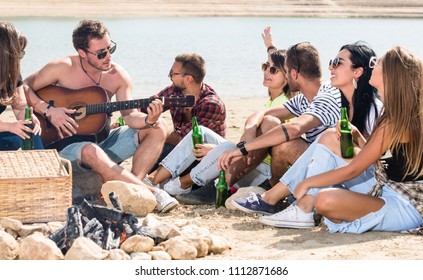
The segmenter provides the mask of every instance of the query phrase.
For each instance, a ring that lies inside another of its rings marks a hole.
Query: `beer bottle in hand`
[[[352,158],[354,155],[354,149],[352,136],[351,132],[351,128],[348,119],[348,115],[346,107],[342,107],[341,110],[340,129],[341,135],[340,142],[341,154],[343,158]]]
[[[118,120],[118,126],[120,127],[125,125],[124,120],[122,116],[120,116]]]
[[[224,170],[220,170],[219,175],[219,179],[216,188],[216,202],[215,207],[217,208],[221,207],[225,207],[225,203],[229,195],[229,189],[227,184],[226,181],[225,171]]]
[[[192,117],[192,137],[193,145],[194,149],[199,149],[194,146],[197,144],[203,144],[203,135],[198,125],[197,119],[196,117]]]
[[[31,150],[34,148],[34,144],[33,133],[31,132],[26,132],[26,134],[31,138],[23,139],[22,142],[22,150]],[[28,127],[32,130],[34,127],[32,121],[32,117],[31,110],[28,106],[25,111],[25,120],[27,121],[31,121],[31,124],[26,124],[24,125]]]

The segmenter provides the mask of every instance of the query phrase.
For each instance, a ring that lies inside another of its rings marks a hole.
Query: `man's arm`
[[[163,103],[159,100],[152,101],[147,109],[147,114],[141,112],[136,109],[122,110],[121,114],[126,124],[131,128],[140,129],[154,126],[158,121],[160,116],[163,111]],[[117,101],[121,101],[132,100],[132,81],[127,72],[120,66],[115,64],[115,68],[116,72],[113,77],[115,80],[117,85],[117,89],[115,93]]]
[[[66,75],[66,71],[70,68],[70,58],[63,58],[49,63],[40,70],[27,77],[24,81],[24,87],[27,103],[35,109],[33,110],[41,115],[45,115],[48,120],[53,124],[57,130],[60,137],[62,138],[66,135],[72,135],[76,133],[76,129],[78,125],[69,115],[76,111],[65,108],[49,107],[48,103],[38,97],[35,92],[40,89],[52,84],[57,84],[60,80],[60,75]]]
[[[270,130],[264,134],[256,138],[249,142],[245,143],[244,147],[248,152],[264,148],[271,147],[275,146],[294,139],[298,139],[304,133],[314,127],[321,125],[321,121],[316,117],[312,115],[304,114],[288,123],[284,123]],[[229,151],[224,152],[220,157],[218,161],[218,169],[226,169],[230,167],[234,162],[240,159],[243,155],[240,149],[236,148],[236,149]]]

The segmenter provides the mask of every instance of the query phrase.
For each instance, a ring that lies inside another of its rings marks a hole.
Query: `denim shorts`
[[[138,136],[139,130],[131,128],[127,126],[123,126],[118,128],[111,130],[107,138],[97,145],[108,155],[111,160],[118,164],[132,157],[139,145]],[[87,172],[91,170],[81,166],[82,150],[85,145],[94,144],[91,142],[77,142],[69,145],[59,152],[60,156],[71,161],[73,172]]]
[[[419,227],[423,224],[423,219],[419,213],[409,200],[400,195],[400,194],[387,185],[383,186],[381,198],[385,201],[385,205],[382,208],[375,212],[370,213],[352,222],[347,222],[335,223],[324,217],[324,223],[327,225],[329,232],[352,233],[360,234],[369,231],[400,231],[407,230]]]

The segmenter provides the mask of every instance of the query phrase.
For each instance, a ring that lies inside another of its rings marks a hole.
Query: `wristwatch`
[[[239,142],[236,146],[240,149],[241,153],[245,156],[246,155],[248,155],[248,151],[246,150],[245,145],[246,141],[243,141]]]

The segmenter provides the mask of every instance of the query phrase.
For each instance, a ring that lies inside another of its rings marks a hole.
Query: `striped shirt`
[[[306,132],[306,140],[309,144],[313,142],[319,134],[329,127],[335,126],[340,117],[341,97],[341,92],[336,88],[328,84],[322,84],[317,94],[310,103],[304,95],[300,93],[289,100],[284,105],[289,111],[297,117],[304,114],[308,114],[320,119],[321,125],[313,128]]]

